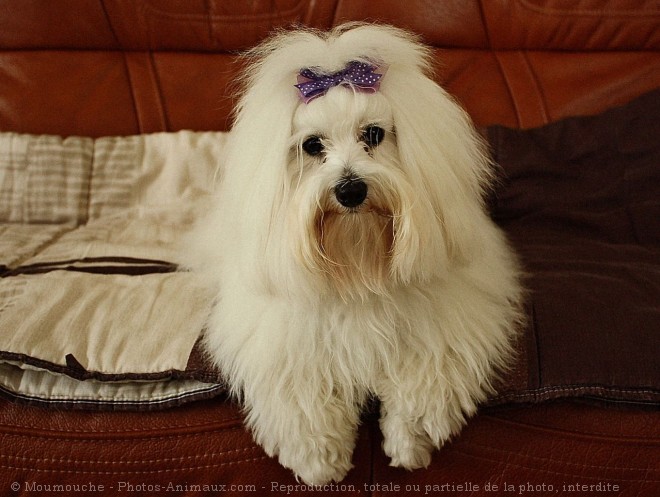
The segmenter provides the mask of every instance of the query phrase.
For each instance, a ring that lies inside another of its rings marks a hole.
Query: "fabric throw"
[[[660,402],[660,122],[660,89],[597,116],[569,118],[537,129],[517,130],[495,127],[489,129],[489,139],[502,176],[493,207],[494,216],[508,234],[521,256],[528,274],[530,321],[525,337],[526,371],[525,388],[502,387],[498,401],[535,401],[564,397],[577,397],[604,400],[614,403],[658,406]]]
[[[209,188],[221,163],[225,134],[182,132],[98,139],[0,134],[0,355],[0,391],[19,400],[52,405],[90,408],[135,409],[160,408],[214,395],[224,391],[221,378],[199,360],[198,371],[189,362],[206,320],[213,295],[188,272],[177,271],[177,243],[210,193]]]

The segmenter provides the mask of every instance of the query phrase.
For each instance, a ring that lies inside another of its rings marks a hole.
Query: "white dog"
[[[520,318],[521,289],[516,258],[485,211],[483,197],[491,177],[483,146],[462,109],[428,76],[430,52],[408,33],[392,27],[350,24],[325,33],[304,30],[281,33],[250,52],[244,90],[228,146],[226,164],[210,213],[193,232],[186,257],[190,265],[217,285],[218,297],[205,334],[205,348],[244,404],[247,423],[259,444],[309,485],[341,480],[349,471],[362,407],[370,394],[380,398],[383,447],[392,465],[410,469],[428,466],[432,451],[457,433],[490,391],[493,373],[506,362]]]

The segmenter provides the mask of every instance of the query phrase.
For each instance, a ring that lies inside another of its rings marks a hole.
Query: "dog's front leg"
[[[380,428],[384,438],[383,445],[383,450],[391,460],[390,465],[396,467],[400,467],[410,470],[427,467],[431,461],[431,456],[434,446],[430,438],[423,428],[420,414],[414,412],[415,400],[410,398],[410,392],[399,391],[393,384],[381,387],[379,394],[381,402]]]
[[[436,375],[431,365],[422,364],[416,374],[405,366],[398,376],[397,381],[388,380],[381,382],[378,394],[381,401],[381,413],[380,426],[384,437],[383,450],[391,459],[390,466],[401,467],[409,470],[426,467],[430,464],[433,450],[440,447],[454,435],[459,432],[465,420],[460,401],[461,396],[465,397],[465,392],[455,391],[440,375]],[[411,364],[420,363],[413,358],[408,358]]]
[[[252,430],[257,441],[271,457],[278,456],[280,464],[294,471],[296,477],[311,485],[321,485],[329,482],[342,480],[352,467],[351,460],[355,442],[360,411],[359,406],[351,401],[346,401],[335,392],[328,398],[326,389],[327,385],[315,387],[309,384],[309,378],[290,378],[290,385],[298,385],[289,391],[274,395],[272,390],[265,388],[253,388],[250,397],[245,399],[248,412],[248,424]],[[301,386],[300,381],[306,379],[308,384]],[[318,394],[325,391],[325,395]]]

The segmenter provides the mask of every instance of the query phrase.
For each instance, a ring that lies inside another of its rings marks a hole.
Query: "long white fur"
[[[205,334],[205,348],[245,406],[246,421],[259,445],[311,485],[340,480],[349,472],[361,407],[371,393],[380,397],[384,449],[393,465],[411,469],[428,466],[432,451],[457,433],[490,391],[494,371],[505,366],[520,319],[521,291],[517,261],[502,235],[485,213],[482,196],[490,181],[490,166],[481,142],[463,110],[429,77],[431,53],[412,35],[390,26],[344,25],[328,33],[300,30],[277,35],[248,54],[250,61],[223,172],[209,215],[198,224],[188,242],[186,257],[190,266],[217,286],[218,297]],[[366,94],[341,86],[304,105],[293,86],[298,72],[307,66],[335,72],[354,59],[388,65],[378,93]],[[365,204],[355,209],[342,208],[331,192],[347,169],[365,180],[370,190]],[[359,140],[360,130],[372,123],[386,129],[385,141],[368,151]],[[306,156],[300,143],[312,134],[322,135],[325,151],[322,158]]]

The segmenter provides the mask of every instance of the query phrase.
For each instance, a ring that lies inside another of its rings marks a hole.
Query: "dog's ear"
[[[468,116],[452,98],[423,72],[423,67],[392,64],[380,88],[392,105],[397,141],[402,167],[407,170],[419,193],[420,202],[426,202],[433,210],[430,214],[440,221],[446,260],[469,260],[480,230],[485,222],[483,199],[484,191],[490,180],[490,165],[482,140],[472,125]],[[442,263],[444,258],[436,253],[427,256],[439,259],[436,263]]]
[[[282,226],[290,182],[288,176],[288,166],[291,143],[292,117],[299,102],[294,87],[295,73],[285,74],[285,69],[273,67],[272,60],[258,59],[247,71],[244,92],[239,102],[233,126],[229,134],[224,166],[218,182],[215,203],[209,229],[220,231],[223,239],[220,257],[230,258],[249,272],[255,272],[255,266],[272,264],[277,267],[271,259],[280,256],[282,240],[285,231]]]
[[[295,86],[297,73],[305,66],[305,57],[324,50],[325,43],[311,31],[281,31],[246,53],[243,59],[246,66],[240,83],[244,89],[236,110],[234,123],[231,131],[227,156],[227,170],[222,182],[222,194],[229,197],[239,195],[243,198],[235,198],[235,203],[248,211],[241,211],[241,219],[254,219],[256,228],[266,235],[272,218],[280,209],[290,186],[286,168],[290,154],[293,115],[300,102]]]
[[[234,200],[249,209],[253,205],[255,209],[268,211],[286,183],[287,166],[291,143],[292,117],[298,101],[293,91],[268,81],[258,80],[247,89],[240,103],[234,124],[230,134],[229,147],[227,153],[227,169],[224,182],[229,183],[222,193],[229,195],[237,194],[242,196]]]

